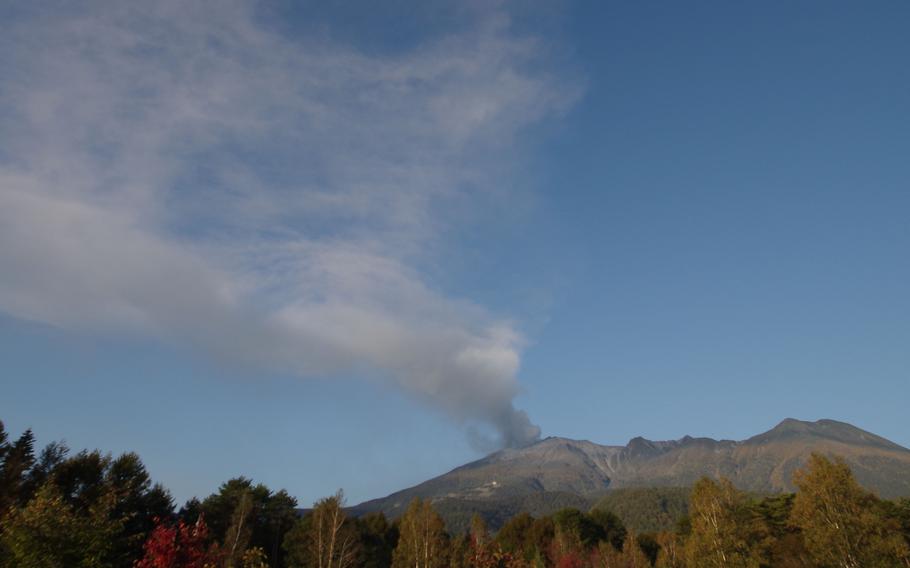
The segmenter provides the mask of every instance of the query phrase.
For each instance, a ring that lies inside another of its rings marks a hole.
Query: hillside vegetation
[[[595,503],[594,509],[608,511],[619,517],[626,527],[639,533],[668,531],[673,530],[688,513],[688,505],[692,488],[672,487],[655,487],[653,488],[634,488],[611,490]]]
[[[203,500],[192,499],[178,509],[166,488],[154,483],[136,453],[115,457],[96,451],[70,452],[62,443],[53,443],[36,453],[30,430],[11,441],[0,423],[0,565],[21,568],[79,567],[84,568],[411,568],[698,568],[714,566],[755,567],[910,567],[910,499],[882,500],[859,484],[846,460],[814,454],[792,476],[797,492],[763,496],[737,489],[729,479],[700,478],[691,489],[663,487],[610,490],[591,503],[589,498],[568,492],[545,491],[471,500],[413,498],[393,520],[381,512],[352,515],[341,493],[319,500],[301,516],[293,497],[242,477],[228,480]],[[494,521],[498,530],[489,526],[475,508]],[[448,526],[443,515],[460,520]]]

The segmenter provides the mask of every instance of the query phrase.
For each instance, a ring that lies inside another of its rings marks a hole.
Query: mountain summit
[[[883,438],[846,423],[830,420],[808,422],[788,418],[770,430],[743,441],[719,440],[686,436],[675,441],[652,441],[637,436],[624,446],[605,446],[582,440],[550,437],[521,448],[501,450],[418,485],[357,506],[355,512],[381,511],[394,517],[415,497],[430,499],[442,509],[488,509],[495,503],[502,511],[529,509],[533,512],[546,512],[551,504],[582,506],[613,488],[668,486],[689,486],[703,476],[728,478],[742,490],[769,493],[793,490],[792,475],[815,452],[844,458],[861,484],[883,497],[910,496],[910,450]]]

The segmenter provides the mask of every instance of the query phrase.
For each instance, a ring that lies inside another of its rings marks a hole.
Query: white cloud
[[[538,433],[514,406],[522,338],[510,323],[465,300],[448,297],[428,286],[423,271],[450,220],[446,214],[469,186],[475,200],[496,189],[513,156],[510,146],[523,127],[569,106],[577,93],[537,63],[544,50],[531,39],[513,37],[503,14],[488,13],[473,29],[438,39],[406,54],[373,56],[334,42],[282,36],[255,16],[249,3],[172,2],[144,3],[97,2],[28,8],[5,23],[0,45],[0,311],[70,329],[139,330],[191,344],[214,355],[306,377],[358,372],[381,376],[460,421],[487,423],[497,429],[503,443],[519,445]]]

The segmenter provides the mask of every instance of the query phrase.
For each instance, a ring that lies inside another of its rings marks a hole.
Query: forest
[[[276,491],[243,477],[228,480],[202,500],[195,498],[178,507],[167,488],[153,482],[139,455],[128,453],[115,457],[97,450],[73,452],[57,441],[38,451],[30,429],[13,440],[0,421],[0,566],[31,568],[185,568],[510,567],[604,568],[799,567],[910,567],[910,499],[884,500],[860,487],[847,465],[834,456],[815,455],[794,475],[796,493],[760,496],[740,492],[728,480],[703,478],[691,488],[674,491],[689,501],[672,509],[678,513],[671,527],[665,511],[646,505],[636,509],[634,500],[605,498],[589,511],[569,507],[548,515],[514,514],[496,532],[488,529],[482,517],[476,515],[467,530],[449,530],[433,503],[415,498],[399,518],[389,519],[379,512],[358,517],[349,514],[341,491],[303,509],[284,489]],[[654,490],[642,489],[642,504],[653,500]],[[632,526],[658,529],[637,532]]]

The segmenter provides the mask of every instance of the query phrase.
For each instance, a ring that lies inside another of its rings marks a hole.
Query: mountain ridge
[[[562,502],[573,496],[592,503],[612,489],[644,487],[688,487],[703,476],[726,477],[741,489],[757,493],[776,493],[793,490],[792,475],[813,452],[842,457],[853,470],[859,482],[884,497],[910,496],[910,450],[884,438],[847,423],[829,419],[812,422],[786,418],[769,430],[741,441],[687,436],[674,440],[656,441],[637,436],[623,446],[602,445],[589,441],[550,436],[523,447],[500,450],[421,483],[381,498],[364,502],[352,508],[356,514],[380,510],[393,517],[400,513],[415,496],[428,499],[442,509],[488,509],[495,506],[513,509],[519,501]]]

